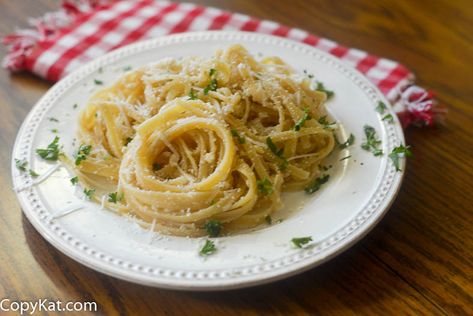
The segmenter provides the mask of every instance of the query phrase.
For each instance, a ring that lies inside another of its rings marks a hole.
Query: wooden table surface
[[[22,214],[19,204],[12,190],[10,171],[11,151],[18,128],[32,106],[51,85],[28,74],[10,75],[6,70],[0,70],[0,241],[0,297],[15,300],[58,299],[64,301],[96,301],[102,314],[229,315],[291,314],[308,315],[420,315],[473,315],[473,128],[473,4],[471,0],[393,1],[235,0],[201,0],[196,2],[278,21],[383,56],[402,61],[418,75],[418,83],[435,90],[441,103],[448,106],[447,125],[428,129],[409,129],[406,134],[407,142],[413,146],[415,159],[409,161],[406,175],[400,194],[388,213],[376,228],[354,247],[327,263],[310,271],[283,281],[253,288],[214,293],[198,293],[163,290],[136,285],[109,277],[85,267],[62,254],[45,241]],[[0,0],[0,35],[9,34],[17,26],[25,26],[28,17],[40,15],[57,7],[59,2],[51,0]],[[4,56],[6,49],[1,47],[0,55]]]

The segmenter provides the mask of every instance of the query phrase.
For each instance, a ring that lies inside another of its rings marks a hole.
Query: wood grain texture
[[[415,159],[409,161],[404,183],[398,198],[386,216],[372,232],[353,248],[322,266],[287,280],[254,288],[216,293],[189,293],[149,288],[114,279],[88,269],[63,255],[41,238],[22,214],[17,199],[11,188],[10,167],[11,151],[16,133],[22,121],[33,105],[51,85],[28,74],[9,75],[5,70],[0,70],[0,225],[0,298],[31,300],[42,298],[79,301],[92,300],[98,302],[100,314],[119,315],[260,315],[264,314],[279,315],[469,315],[473,314],[473,156],[473,62],[473,3],[469,0],[370,1],[244,0],[197,0],[199,4],[210,5],[296,26],[347,45],[368,50],[372,53],[401,61],[418,75],[418,83],[435,89],[439,99],[449,110],[446,125],[430,129],[410,129],[405,136],[414,149]],[[0,0],[0,34],[8,34],[17,26],[25,26],[28,16],[37,16],[57,7],[57,0]],[[0,51],[1,57],[7,51],[2,47]]]

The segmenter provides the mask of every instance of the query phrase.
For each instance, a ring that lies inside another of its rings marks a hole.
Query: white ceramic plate
[[[337,255],[365,235],[380,219],[389,207],[399,190],[403,173],[396,172],[387,155],[394,147],[404,142],[402,130],[396,116],[393,123],[384,122],[374,109],[379,101],[388,103],[380,92],[363,76],[337,59],[312,47],[277,37],[241,32],[198,32],[162,37],[128,46],[103,56],[76,71],[52,87],[34,107],[25,120],[18,134],[12,157],[12,174],[15,187],[23,187],[32,181],[28,175],[17,170],[14,159],[26,159],[34,170],[41,174],[53,166],[37,157],[34,149],[46,147],[56,135],[50,130],[57,129],[66,154],[74,151],[72,144],[77,126],[77,116],[92,92],[101,87],[94,84],[94,78],[110,85],[129,65],[136,67],[162,58],[190,55],[211,56],[216,49],[240,42],[255,55],[277,55],[302,73],[307,70],[336,94],[327,104],[330,114],[343,125],[337,136],[343,141],[352,132],[356,138],[355,144],[347,150],[334,152],[327,164],[332,164],[329,182],[319,191],[309,196],[299,192],[284,196],[285,206],[274,217],[273,225],[233,236],[217,238],[218,252],[204,259],[197,254],[205,239],[167,237],[146,231],[125,218],[113,214],[92,203],[82,200],[79,190],[69,183],[70,176],[64,168],[60,168],[42,183],[18,192],[18,198],[28,219],[43,237],[66,255],[98,271],[133,282],[166,288],[194,290],[214,290],[243,287],[273,281],[307,270]],[[382,141],[383,157],[376,157],[360,148],[365,123],[373,126]],[[312,236],[314,242],[306,249],[295,249],[290,242],[292,237]],[[76,205],[83,205],[82,209],[59,218],[54,215]],[[51,117],[57,118],[60,122],[50,121]],[[349,154],[351,158],[339,161]],[[276,224],[278,218],[285,219]]]

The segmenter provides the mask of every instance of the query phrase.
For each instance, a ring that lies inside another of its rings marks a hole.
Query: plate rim
[[[256,269],[255,273],[251,268],[264,266],[264,263],[248,265],[250,272],[231,276],[225,268],[217,278],[206,270],[200,275],[194,271],[176,271],[170,274],[162,273],[147,273],[137,266],[98,252],[77,240],[63,231],[59,233],[51,223],[54,219],[49,219],[51,228],[45,227],[42,221],[47,219],[47,215],[42,214],[40,209],[37,215],[32,209],[41,207],[33,206],[32,200],[35,200],[35,186],[16,194],[24,214],[41,236],[62,253],[88,267],[105,274],[124,280],[145,285],[171,289],[208,291],[248,287],[275,281],[309,270],[329,260],[348,249],[371,231],[387,212],[394,201],[400,189],[405,172],[405,158],[401,163],[401,172],[392,173],[394,167],[386,164],[382,179],[369,201],[377,194],[389,170],[391,181],[387,190],[382,197],[378,196],[380,200],[377,207],[373,207],[367,218],[347,233],[334,240],[318,252],[307,255],[312,249],[304,249],[299,252],[299,259],[279,266],[274,270]],[[80,67],[52,86],[38,101],[32,108],[24,120],[16,136],[11,158],[11,174],[14,187],[29,181],[26,175],[16,175],[15,158],[21,156],[31,162],[31,142],[20,146],[25,135],[30,138],[34,137],[41,118],[62,94],[79,81],[99,68],[113,63],[124,57],[140,52],[186,41],[233,40],[275,44],[285,48],[310,53],[314,56],[351,75],[351,80],[358,80],[358,86],[372,98],[390,104],[384,95],[365,76],[336,57],[309,45],[280,37],[252,32],[218,31],[201,31],[169,35],[137,42],[120,48],[95,59]],[[405,143],[403,131],[397,116],[393,111],[391,106],[387,110],[394,118],[394,123],[380,121],[389,146],[393,147],[394,141]],[[347,224],[329,236],[331,238],[349,225]],[[30,124],[35,132],[25,130]],[[367,206],[361,208],[360,214]],[[391,139],[388,130],[392,133]],[[18,155],[21,151],[23,155]]]

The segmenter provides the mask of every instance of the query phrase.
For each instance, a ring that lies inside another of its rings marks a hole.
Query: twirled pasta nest
[[[310,79],[297,77],[289,66],[277,57],[265,58],[258,62],[241,45],[234,45],[208,59],[192,57],[179,60],[170,59],[127,73],[114,84],[99,91],[93,95],[80,115],[78,137],[81,146],[72,160],[65,157],[65,161],[76,174],[84,187],[96,190],[93,199],[104,204],[108,209],[131,216],[143,225],[165,234],[185,236],[199,236],[207,234],[205,227],[209,220],[221,224],[225,233],[257,226],[281,206],[281,192],[285,190],[300,190],[320,174],[320,163],[334,148],[333,131],[318,121],[326,115],[324,105],[326,94],[312,88]]]

